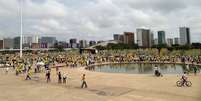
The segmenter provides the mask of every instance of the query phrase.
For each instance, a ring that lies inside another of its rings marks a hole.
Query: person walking
[[[50,75],[50,70],[47,70],[46,77],[46,79],[47,83],[51,81],[50,77],[51,73]]]
[[[27,73],[27,75],[25,80],[31,80],[31,73],[30,69]]]
[[[82,83],[81,88],[85,88],[83,87],[87,88],[88,87],[86,81],[86,75],[84,73],[82,76]]]

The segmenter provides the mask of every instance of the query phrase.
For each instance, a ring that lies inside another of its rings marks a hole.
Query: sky
[[[20,30],[20,1],[23,1],[23,27],[24,25],[23,33],[24,35],[55,36],[61,40],[66,40],[70,38],[75,38],[89,40],[109,40],[113,38],[113,34],[120,34],[126,31],[129,32],[136,32],[136,28],[149,28],[155,33],[155,37],[157,37],[157,31],[162,30],[166,31],[166,37],[168,38],[179,37],[179,27],[184,27],[182,26],[190,27],[191,31],[191,38],[193,42],[201,42],[201,0],[0,0],[0,37],[10,37],[19,36]]]

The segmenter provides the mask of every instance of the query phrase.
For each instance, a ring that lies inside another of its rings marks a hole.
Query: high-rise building
[[[0,40],[0,49],[3,49],[5,47],[3,46],[4,44],[3,40]]]
[[[79,42],[80,48],[86,48],[87,46],[87,41],[85,40],[80,40]]]
[[[174,43],[175,45],[179,45],[179,38],[174,38]]]
[[[47,44],[47,48],[51,48],[55,46],[53,45],[57,42],[56,37],[41,37],[40,42],[40,43]]]
[[[155,33],[151,32],[150,37],[150,46],[153,46],[154,44],[154,34]]]
[[[165,31],[158,31],[158,44],[166,44]]]
[[[93,46],[96,45],[96,41],[89,41],[89,46]]]
[[[173,39],[172,38],[168,38],[167,41],[167,45],[171,47],[173,44]]]
[[[32,43],[39,43],[39,37],[36,35],[32,37]]]
[[[113,36],[114,40],[119,42],[122,43],[124,42],[124,35],[118,34],[114,34]]]
[[[158,45],[158,39],[154,39],[154,45]]]
[[[190,35],[190,28],[186,27],[180,27],[179,32],[180,30],[180,45],[182,45],[191,44]]]
[[[16,37],[13,39],[14,45],[14,49],[20,49],[20,37]]]
[[[9,38],[4,38],[3,40],[4,44],[3,47],[4,45],[4,49],[13,49],[14,48],[14,44],[13,39]]]
[[[31,48],[32,42],[32,36],[23,36],[23,48]]]
[[[134,44],[134,33],[132,32],[124,32],[124,42],[123,40],[124,44]]]
[[[151,47],[150,40],[150,30],[148,29],[137,29],[137,42],[138,46],[147,48]]]
[[[77,39],[70,39],[70,44],[71,48],[77,48]]]

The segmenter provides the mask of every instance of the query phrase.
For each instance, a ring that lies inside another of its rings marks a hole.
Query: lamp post
[[[20,28],[21,26],[20,31],[20,58],[22,58],[22,42],[23,38],[22,40],[23,28],[23,0],[20,0],[20,24],[21,24]]]

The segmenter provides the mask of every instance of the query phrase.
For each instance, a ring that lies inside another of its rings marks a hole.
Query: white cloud
[[[167,33],[167,37],[173,37],[178,36],[178,28],[181,26],[187,26],[191,27],[192,37],[194,41],[200,41],[201,35],[201,23],[201,16],[200,12],[201,6],[201,2],[197,0],[189,0],[187,1],[181,0],[120,0],[24,0],[24,33],[38,33],[57,36],[59,34],[59,38],[79,37],[81,39],[111,39],[113,33],[123,33],[123,31],[131,31],[135,32],[137,27],[146,27],[150,28],[155,31],[161,30],[165,30]],[[0,24],[1,22],[0,29],[3,36],[19,33],[19,0],[0,0]]]

